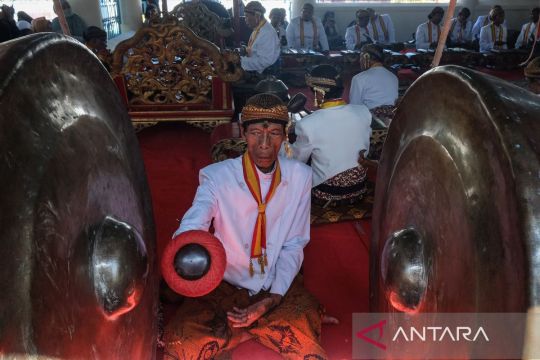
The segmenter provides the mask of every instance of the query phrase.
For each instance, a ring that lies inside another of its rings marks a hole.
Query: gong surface
[[[370,308],[372,312],[524,312],[540,303],[540,164],[540,102],[538,97],[505,81],[456,66],[443,66],[421,76],[407,92],[389,129],[378,169],[370,257]]]
[[[30,354],[67,359],[150,359],[155,357],[157,325],[157,274],[155,254],[155,235],[149,191],[137,141],[124,105],[111,78],[95,56],[78,42],[58,34],[36,34],[0,45],[0,242],[0,284],[3,296],[0,300],[0,352],[4,354]]]

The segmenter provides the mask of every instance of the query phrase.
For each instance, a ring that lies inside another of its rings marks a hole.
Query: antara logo
[[[465,341],[474,342],[483,338],[486,342],[490,341],[484,328],[480,327],[474,332],[472,328],[463,326],[459,326],[455,328],[436,326],[432,326],[422,327],[418,329],[414,327],[410,327],[407,331],[404,327],[400,326],[396,331],[392,339],[392,342],[403,340],[407,342],[420,341],[424,341],[441,342],[446,340],[450,340],[454,342]],[[384,334],[384,327],[387,323],[386,319],[360,330],[356,333],[356,337],[383,350],[387,350],[387,346],[381,340]],[[366,335],[374,330],[378,330],[378,337],[376,340]]]
[[[462,339],[466,341],[472,342],[476,341],[479,337],[483,337],[486,342],[490,341],[483,327],[479,327],[472,337],[473,331],[470,327],[456,327],[454,330],[449,327],[429,326],[420,328],[420,330],[413,327],[408,328],[408,335],[404,328],[400,326],[392,339],[393,342],[402,338],[407,342],[418,341],[426,341],[441,342],[445,340],[450,340],[454,342],[461,341]]]
[[[380,330],[379,331],[379,335],[378,340],[381,340],[383,336],[384,332],[384,328],[382,328],[386,325],[387,321],[386,320],[382,320],[382,321],[367,327],[363,329],[356,333],[356,336],[361,339],[383,350],[386,350],[386,345],[380,342],[366,336],[366,333],[368,333],[376,329]]]

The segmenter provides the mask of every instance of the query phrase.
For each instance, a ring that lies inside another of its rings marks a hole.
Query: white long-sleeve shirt
[[[507,40],[507,28],[503,25],[496,26],[492,23],[488,25],[481,28],[480,35],[479,44],[480,48],[480,52],[488,52],[495,48],[495,41],[501,41],[505,43],[504,45],[499,48],[504,49],[508,49],[506,44]],[[494,32],[494,37],[492,32]]]
[[[314,49],[313,42],[314,31],[313,30],[313,24],[315,24],[318,40],[322,51],[329,51],[329,46],[325,30],[320,19],[315,17],[313,17],[311,21],[304,22],[301,17],[293,18],[288,26],[287,25],[286,35],[289,48],[298,49]],[[304,34],[304,45],[301,44],[300,29],[300,22],[303,21]]]
[[[291,146],[294,158],[305,163],[311,156],[311,166],[313,170],[313,188],[334,176],[346,170],[353,168],[358,165],[358,159],[359,151],[363,149],[369,150],[371,131],[371,114],[365,105],[342,105],[324,109],[320,109],[296,122],[295,128],[296,140]]]
[[[365,43],[373,42],[373,40],[368,32],[367,28],[362,28],[357,25],[352,26],[347,28],[345,36],[346,48],[349,50],[354,50],[357,43]],[[360,37],[360,41],[358,42],[358,34]]]
[[[536,24],[537,23],[531,22],[524,24],[521,29],[520,33],[516,41],[515,48],[519,48],[528,44],[529,40],[534,39],[535,36]]]
[[[490,24],[489,15],[480,15],[477,19],[473,26],[472,31],[472,40],[479,39],[480,35],[480,32],[482,28],[483,27]],[[506,27],[507,25],[506,19],[502,25]]]
[[[250,56],[241,56],[241,66],[246,71],[256,71],[261,73],[268,67],[274,64],[280,56],[280,42],[276,31],[270,23],[266,22],[261,28],[252,46]]]
[[[431,43],[437,42],[438,40],[441,29],[442,24],[436,25],[430,21],[418,25],[415,37],[416,45],[416,49],[422,49],[426,50],[430,48]]]
[[[310,240],[310,211],[312,172],[308,166],[299,162],[280,157],[281,181],[266,208],[267,252],[268,267],[263,275],[258,266],[254,266],[255,275],[251,278],[249,270],[252,237],[258,212],[258,206],[249,189],[243,176],[242,157],[238,157],[207,166],[199,172],[199,185],[192,206],[185,214],[178,229],[173,236],[189,230],[208,230],[213,218],[214,234],[223,244],[227,258],[224,280],[235,286],[247,289],[252,296],[262,290],[268,290],[272,293],[284,295],[300,269],[303,259],[303,249]],[[262,198],[266,196],[272,180],[272,174],[264,174],[258,171],[261,187]]]
[[[451,32],[449,35],[451,42],[459,44],[460,43],[464,43],[472,41],[472,27],[473,25],[471,20],[466,21],[465,26],[456,18],[451,19],[452,24],[451,27]]]
[[[352,78],[349,99],[349,104],[360,105],[365,105],[369,110],[384,105],[394,105],[398,97],[398,90],[399,84],[397,76],[390,71],[380,65],[379,67],[373,67],[356,75]]]
[[[368,25],[368,30],[370,34],[374,41],[385,44],[391,43],[395,43],[395,30],[394,25],[391,18],[388,14],[379,14],[373,22],[371,19]],[[388,38],[386,38],[384,30],[381,24],[381,19],[384,24]]]

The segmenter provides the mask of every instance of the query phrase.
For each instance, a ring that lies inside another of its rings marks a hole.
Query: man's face
[[[367,8],[367,11],[369,15],[370,19],[375,20],[377,15],[374,9],[369,8],[368,10]]]
[[[270,16],[270,20],[272,25],[275,27],[281,22],[281,14],[277,13],[278,12],[273,12]]]
[[[505,13],[503,12],[498,12],[493,15],[493,23],[498,26],[502,24],[504,21],[505,17]]]
[[[106,37],[98,37],[100,38],[95,38],[91,39],[88,43],[88,47],[96,50],[97,51],[105,50],[107,47],[107,41]]]
[[[247,150],[257,167],[262,170],[270,170],[277,158],[281,145],[285,138],[284,125],[266,122],[248,125],[243,135],[247,143]]]
[[[459,22],[464,23],[466,22],[470,15],[470,14],[465,12],[461,12],[458,14],[458,18]]]
[[[537,23],[539,19],[540,11],[536,10],[533,10],[531,13],[530,18],[531,16],[531,21],[535,23]]]
[[[253,28],[255,28],[259,23],[259,17],[257,14],[250,12],[245,12],[245,21],[248,27]]]
[[[367,27],[370,17],[369,18],[369,13],[366,11],[359,11],[357,14],[357,22],[360,27]]]
[[[431,21],[436,25],[440,24],[440,23],[442,20],[444,14],[440,12],[435,12],[432,16]]]
[[[312,19],[313,15],[313,7],[309,5],[304,5],[302,9],[302,19],[306,21],[310,21]]]

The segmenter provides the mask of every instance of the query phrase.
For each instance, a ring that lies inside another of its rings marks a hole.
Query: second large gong
[[[408,91],[398,109],[388,134],[378,169],[371,248],[370,282],[371,312],[524,312],[539,303],[540,237],[540,102],[538,97],[505,81],[456,66],[436,68],[418,79]]]

